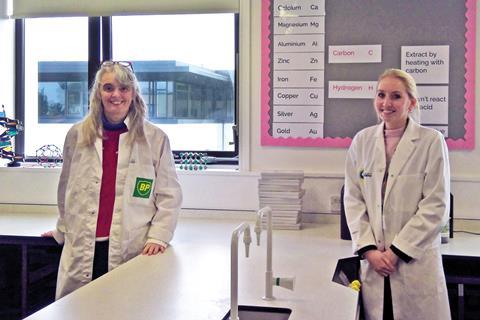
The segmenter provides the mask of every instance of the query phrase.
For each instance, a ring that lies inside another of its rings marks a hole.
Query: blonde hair
[[[404,85],[407,93],[410,99],[415,99],[416,102],[410,116],[412,119],[418,123],[420,122],[420,113],[418,101],[418,95],[416,83],[414,79],[411,75],[404,71],[399,69],[391,68],[386,70],[378,77],[377,88],[379,82],[385,78],[392,77],[390,78],[395,78],[401,81]]]
[[[82,144],[87,145],[93,145],[97,138],[103,138],[102,134],[103,124],[102,120],[103,108],[101,97],[101,82],[102,76],[106,73],[115,73],[115,78],[122,86],[126,86],[133,89],[133,99],[127,115],[129,119],[128,137],[127,141],[131,143],[137,139],[142,139],[145,137],[143,127],[144,119],[145,121],[147,107],[140,93],[140,90],[136,76],[130,68],[116,63],[111,64],[102,65],[96,74],[94,82],[90,91],[89,102],[89,113],[83,121],[82,126],[83,139]]]

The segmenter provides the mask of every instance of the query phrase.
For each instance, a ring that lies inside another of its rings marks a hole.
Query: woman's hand
[[[155,255],[159,253],[163,253],[164,252],[166,248],[163,246],[159,244],[148,242],[145,246],[142,252],[142,255],[146,255],[150,256],[151,255]]]
[[[383,253],[386,258],[390,261],[393,266],[396,266],[398,262],[399,258],[390,248]]]
[[[53,230],[52,230],[45,232],[41,234],[41,237],[53,237]]]
[[[394,264],[386,253],[378,250],[369,250],[363,255],[373,267],[375,271],[379,274],[384,277],[388,276],[393,273],[396,269]]]

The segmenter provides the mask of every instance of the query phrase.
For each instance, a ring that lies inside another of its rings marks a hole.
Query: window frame
[[[112,41],[112,21],[111,16],[104,17],[88,17],[88,88],[90,88],[94,80],[95,73],[103,60],[111,60],[113,44]],[[234,13],[234,44],[235,66],[234,75],[235,83],[233,101],[234,101],[233,118],[233,137],[234,151],[228,151],[172,150],[175,160],[179,162],[181,153],[190,152],[203,153],[215,160],[212,164],[225,164],[238,165],[239,145],[239,135],[238,131],[239,125],[239,52],[239,13]],[[25,19],[15,19],[15,110],[16,118],[23,122],[25,121],[25,29]],[[25,148],[25,135],[21,134],[15,138],[15,152],[19,154],[24,154]],[[33,156],[25,155],[25,161],[33,162],[37,159]],[[154,101],[158,99],[158,92],[154,92],[152,97]],[[172,112],[167,101],[167,113]],[[199,112],[203,113],[205,108],[203,105]],[[215,102],[215,91],[211,96]],[[189,112],[191,106],[187,105],[187,112]],[[175,88],[172,95],[175,97]],[[166,88],[170,85],[167,81]],[[157,83],[155,83],[155,88],[157,88]]]

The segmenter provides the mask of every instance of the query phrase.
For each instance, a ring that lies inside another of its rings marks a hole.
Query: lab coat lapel
[[[375,192],[374,196],[373,203],[379,203],[382,201],[381,196],[381,191],[384,175],[386,168],[386,160],[384,138],[383,130],[384,126],[383,122],[379,124],[375,133],[375,145],[373,158],[374,160],[374,164],[373,168],[374,172],[373,176],[375,188],[379,192]]]
[[[97,137],[94,144],[95,145],[95,149],[97,153],[98,157],[100,161],[100,163],[102,163],[103,155],[103,139]]]
[[[120,135],[118,155],[118,161],[117,168],[120,169],[124,169],[128,168],[132,151],[132,149],[136,148],[137,143],[136,142],[130,143],[126,141],[129,138],[130,132],[126,132],[126,133]],[[128,130],[131,126],[129,117],[127,117],[124,122],[126,125]],[[131,145],[133,144],[134,146]]]
[[[134,142],[132,147],[132,143],[129,143],[124,140],[128,139],[128,135],[129,133],[128,132],[121,135],[120,136],[119,148],[118,155],[118,161],[117,168],[120,169],[124,169],[128,168],[130,162],[133,161],[133,163],[135,163],[135,159],[131,159],[132,151],[132,150],[137,149],[137,144]],[[133,154],[137,154],[135,151]]]
[[[384,126],[383,122],[379,124],[375,133],[375,148],[374,161],[375,165],[374,169],[379,171],[384,172],[384,171],[386,167],[386,162],[385,147],[383,130]],[[377,185],[381,185],[383,178],[383,176],[378,176],[379,181],[377,181]]]
[[[393,156],[389,167],[388,178],[385,192],[384,201],[386,201],[392,188],[396,181],[399,174],[413,152],[417,145],[413,142],[418,138],[418,126],[415,122],[410,119],[406,129],[399,143]]]

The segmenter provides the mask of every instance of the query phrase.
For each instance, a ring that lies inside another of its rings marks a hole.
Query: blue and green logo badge
[[[142,198],[149,198],[150,196],[153,183],[153,179],[149,179],[137,177],[136,179],[135,188],[133,193],[133,197]]]
[[[359,174],[360,178],[363,179],[367,177],[372,177],[372,173],[368,172],[367,172],[363,169],[362,169]]]

